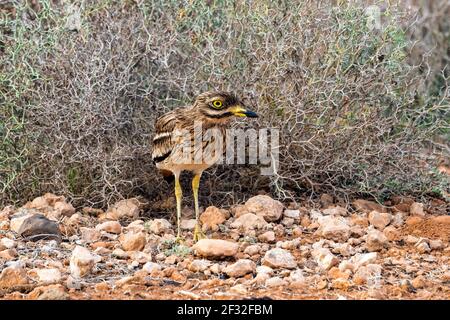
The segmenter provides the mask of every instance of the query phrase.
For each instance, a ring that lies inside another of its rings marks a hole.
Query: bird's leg
[[[181,236],[181,209],[182,195],[182,191],[181,186],[179,180],[179,174],[174,174],[175,178],[175,192],[177,207],[177,236],[176,241],[180,244],[183,240]]]
[[[196,223],[194,233],[194,240],[195,242],[205,237],[201,230],[201,227],[199,221],[199,212],[198,195],[198,191],[202,172],[195,174],[192,180],[192,184],[194,199],[195,214],[196,218]]]

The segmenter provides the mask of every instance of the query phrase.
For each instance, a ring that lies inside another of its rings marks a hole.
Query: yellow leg
[[[181,220],[181,209],[182,195],[182,191],[181,186],[179,180],[179,174],[175,174],[175,193],[177,205],[177,242],[182,242],[181,231],[181,224],[180,226]]]
[[[192,180],[192,184],[194,199],[194,203],[196,219],[196,224],[194,232],[194,241],[197,241],[205,237],[201,230],[200,224],[199,221],[199,213],[198,196],[198,192],[200,181],[201,176],[202,172],[199,173],[194,175],[193,179]]]

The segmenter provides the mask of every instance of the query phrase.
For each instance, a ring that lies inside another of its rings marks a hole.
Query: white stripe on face
[[[170,137],[172,134],[172,132],[161,132],[163,133],[156,134],[154,138],[153,137],[153,141],[155,141],[161,138],[168,137]]]

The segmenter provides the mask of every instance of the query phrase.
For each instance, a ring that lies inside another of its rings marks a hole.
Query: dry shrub
[[[381,199],[395,193],[443,195],[448,189],[448,180],[437,172],[430,172],[436,157],[446,155],[448,143],[435,143],[434,136],[449,133],[448,86],[444,75],[439,95],[432,96],[426,88],[423,67],[428,63],[426,57],[414,65],[408,62],[413,44],[408,35],[418,26],[413,17],[394,5],[383,8],[382,29],[369,30],[364,5],[338,3],[333,6],[314,1],[188,1],[83,1],[70,5],[63,1],[48,1],[22,1],[3,2],[1,25],[0,129],[2,146],[0,153],[0,204],[12,201],[22,202],[47,191],[66,194],[78,204],[85,203],[102,206],[123,197],[141,195],[149,199],[167,196],[168,186],[158,175],[150,159],[153,125],[156,118],[165,112],[188,103],[200,92],[214,88],[236,91],[261,115],[257,126],[279,128],[281,140],[280,168],[275,176],[261,177],[256,166],[218,166],[205,175],[202,195],[219,204],[239,201],[265,187],[279,198],[296,198],[304,193],[312,195],[322,192],[333,192],[341,196],[372,195]]]

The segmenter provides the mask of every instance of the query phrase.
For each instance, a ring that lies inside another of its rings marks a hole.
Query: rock
[[[348,290],[348,289],[351,285],[351,284],[347,279],[341,278],[336,278],[338,279],[334,279],[331,284],[331,288],[336,289],[344,290]],[[344,299],[339,299],[342,300],[346,300]]]
[[[0,239],[0,250],[8,249],[12,249],[12,248],[16,247],[16,244],[14,240],[7,238],[4,238]]]
[[[297,264],[294,258],[289,251],[279,248],[275,248],[266,252],[266,253],[262,261],[262,265],[268,266],[272,268],[281,268],[292,269],[297,267]]]
[[[136,220],[132,222],[127,226],[128,227],[122,228],[122,231],[130,232],[134,233],[143,232],[145,231],[144,222],[143,220]]]
[[[342,243],[344,244],[338,245],[336,249],[338,253],[345,257],[353,255],[354,249],[351,245],[347,243]]]
[[[281,224],[287,228],[288,228],[292,227],[295,221],[294,219],[286,217],[284,217],[281,222]]]
[[[0,230],[1,230],[5,231],[10,229],[10,222],[8,221],[0,221]]]
[[[268,231],[258,236],[258,238],[261,242],[270,243],[274,243],[276,239],[275,237],[275,233],[272,231]]]
[[[392,198],[392,202],[396,211],[405,212],[409,212],[411,204],[415,201],[412,198],[400,196],[395,196],[393,197]]]
[[[341,272],[345,272],[347,271],[354,272],[356,269],[354,264],[347,260],[342,260],[338,267]]]
[[[350,218],[350,224],[354,226],[360,226],[364,228],[367,228],[369,225],[369,221],[365,214],[352,214]]]
[[[29,203],[28,203],[24,206],[27,208],[32,208],[40,210],[48,210],[48,207],[50,207],[50,204],[49,204],[44,196],[41,196],[34,199]]]
[[[6,249],[2,251],[0,251],[0,260],[2,259],[8,261],[16,259],[18,256],[18,254],[16,250],[14,249]]]
[[[75,209],[71,204],[64,201],[59,201],[54,204],[54,210],[58,212],[57,216],[65,216],[69,217],[73,215],[75,213]]]
[[[83,207],[82,209],[82,213],[85,215],[96,217],[100,216],[100,215],[104,214],[103,210],[101,209],[89,207]]]
[[[391,225],[398,228],[398,227],[402,227],[404,223],[404,218],[403,213],[400,212],[396,214],[393,217],[392,222],[391,220]]]
[[[280,286],[284,286],[288,285],[287,281],[279,277],[274,277],[267,279],[265,282],[265,286],[269,288],[280,287]]]
[[[25,220],[31,217],[36,214],[39,214],[39,212],[35,210],[27,209],[22,209],[19,209],[19,211],[10,217],[10,227],[11,231],[18,233],[21,226]]]
[[[111,207],[110,207],[106,213],[106,218],[110,220],[118,220],[127,217],[135,219],[138,218],[140,209],[139,208],[140,204],[138,200],[134,198],[122,200],[116,203]]]
[[[329,216],[319,217],[318,222],[320,226],[316,232],[324,238],[336,241],[347,241],[350,236],[350,228],[345,219],[346,218]]]
[[[129,258],[136,261],[140,264],[143,264],[149,261],[151,261],[152,257],[151,253],[142,252],[140,251],[133,251],[129,253]]]
[[[350,259],[351,263],[353,263],[355,271],[359,269],[360,267],[365,266],[369,264],[373,264],[377,261],[378,253],[376,252],[370,252],[372,253],[358,254],[357,254]]]
[[[198,259],[194,260],[189,264],[188,269],[189,270],[193,272],[203,272],[208,269],[211,265],[211,262],[207,260],[203,259]]]
[[[80,229],[81,235],[81,239],[86,242],[93,242],[98,241],[101,237],[101,233],[97,230],[93,228],[81,227]]]
[[[402,279],[399,284],[399,287],[403,290],[407,292],[413,293],[415,290],[415,289],[412,285],[411,281],[407,279]]]
[[[423,217],[425,216],[424,207],[425,206],[421,203],[415,202],[411,204],[410,209],[410,214],[414,216],[418,216]]]
[[[194,219],[182,219],[180,223],[182,231],[183,230],[194,230],[194,229],[196,225],[196,220]]]
[[[353,277],[353,282],[358,285],[377,285],[381,278],[382,268],[380,265],[374,264],[368,264],[367,266],[363,266],[360,268],[358,270]]]
[[[122,231],[122,227],[118,221],[107,221],[97,225],[95,229],[98,231],[104,231],[110,233],[116,234],[120,234]]]
[[[263,265],[259,266],[257,266],[256,269],[256,273],[258,274],[265,273],[269,275],[272,275],[274,272],[274,270],[270,267]]]
[[[0,275],[0,288],[10,288],[22,285],[24,285],[28,284],[28,280],[25,268],[19,267],[10,266],[3,269]]]
[[[239,248],[239,244],[232,242],[224,240],[216,239],[201,239],[192,247],[195,251],[197,255],[206,257],[215,258],[233,256],[237,254]]]
[[[74,213],[67,221],[67,225],[76,226],[82,225],[83,224],[87,224],[88,222],[87,218],[82,216],[80,213]]]
[[[41,286],[36,288],[30,293],[28,294],[28,298],[32,300],[67,300],[69,299],[69,295],[66,291],[65,287],[60,284],[56,284],[52,285],[46,286]]]
[[[320,219],[324,217],[321,211],[314,209],[313,208],[310,212],[310,217],[312,221],[316,222]]]
[[[396,228],[392,226],[387,226],[383,231],[384,234],[389,241],[395,241],[400,239],[400,233]]]
[[[258,254],[260,251],[260,246],[258,245],[251,245],[247,247],[246,247],[244,251],[244,253],[249,255],[252,256]]]
[[[224,269],[224,273],[225,273],[230,277],[235,277],[235,278],[244,276],[245,275],[250,273],[254,273],[256,269],[256,265],[252,260],[246,259],[241,259],[236,262],[235,263],[228,266]]]
[[[245,204],[245,208],[248,212],[253,213],[264,218],[268,222],[276,221],[279,220],[283,212],[283,205],[281,202],[277,201],[266,195],[258,195],[247,200]]]
[[[120,243],[125,251],[140,251],[145,247],[146,243],[146,238],[144,233],[140,232],[138,233],[132,233],[122,234],[119,238]]]
[[[332,267],[328,272],[327,274],[329,278],[336,279],[345,279],[345,280],[349,279],[350,275],[353,272],[350,270],[341,271],[339,268],[335,267]]]
[[[70,275],[69,275],[66,280],[65,284],[68,289],[80,290],[81,288],[81,282],[79,278],[75,278]]]
[[[302,236],[303,232],[302,228],[300,227],[294,227],[292,230],[292,236],[297,238]]]
[[[265,285],[265,283],[270,277],[270,275],[266,273],[259,273],[254,277],[253,282],[259,285]]]
[[[380,230],[382,230],[387,226],[388,226],[392,219],[392,215],[388,213],[384,212],[371,211],[368,216],[370,224],[372,225],[376,228]]]
[[[121,259],[128,259],[129,257],[129,253],[128,253],[123,250],[119,248],[116,249],[115,248],[111,254],[114,257]]]
[[[431,249],[428,244],[428,243],[424,241],[420,241],[422,242],[419,242],[416,246],[417,251],[420,253],[427,253],[431,251]]]
[[[288,218],[291,218],[295,220],[299,220],[300,218],[300,210],[297,210],[285,209],[283,213],[284,216]]]
[[[417,289],[421,289],[425,287],[426,285],[426,279],[422,276],[417,276],[417,277],[413,279],[411,283],[414,288]]]
[[[24,220],[19,229],[18,232],[20,235],[30,241],[35,241],[43,239],[48,240],[54,240],[61,241],[61,236],[59,228],[57,223],[48,219],[44,215],[36,214]]]
[[[158,263],[150,262],[146,262],[142,268],[142,270],[143,270],[149,274],[153,273],[155,271],[161,271],[161,267]]]
[[[215,231],[219,230],[219,225],[225,222],[228,216],[225,210],[212,206],[209,206],[200,216],[200,220],[202,224],[202,230],[206,232],[207,230]]]
[[[317,248],[312,251],[311,254],[320,268],[323,270],[327,271],[328,270],[339,263],[339,261],[336,256],[331,253],[329,249],[323,248]]]
[[[54,268],[50,269],[37,269],[35,270],[39,280],[39,282],[48,284],[57,283],[61,281],[61,273],[58,269]]]
[[[445,246],[442,240],[430,240],[429,243],[430,249],[433,250],[440,250],[445,248]]]
[[[416,237],[411,235],[407,235],[403,240],[408,244],[413,245],[417,244],[419,240],[420,239]]]
[[[345,208],[338,206],[334,207],[333,207],[322,210],[322,211],[324,215],[339,216],[347,216],[348,214],[347,208],[346,210]]]
[[[172,226],[170,222],[168,220],[164,219],[155,219],[149,223],[149,231],[155,234],[160,235],[167,233],[170,231],[171,231]]]
[[[258,216],[252,213],[248,213],[242,215],[233,222],[230,226],[232,228],[243,230],[245,232],[247,232],[251,230],[263,229],[267,224],[267,222],[260,216]]]
[[[86,248],[80,246],[76,246],[72,253],[70,260],[70,273],[74,278],[78,278],[83,277],[89,274],[92,270],[95,264],[96,259],[92,253]]]
[[[14,206],[9,205],[5,207],[0,211],[0,221],[4,221],[9,220],[10,216],[11,216],[15,213],[15,209]]]
[[[302,271],[299,269],[298,269],[291,272],[289,278],[288,276],[289,286],[292,288],[298,289],[305,288],[307,284],[304,276]]]
[[[370,231],[369,231],[367,235],[366,244],[367,250],[371,252],[375,251],[379,251],[388,246],[388,240],[387,238],[381,231],[374,229]]]
[[[361,199],[360,199],[353,201],[353,203],[352,203],[356,210],[364,213],[368,213],[372,211],[383,212],[387,212],[387,208],[375,202]]]
[[[179,257],[176,255],[171,255],[167,257],[164,262],[167,265],[173,265],[177,263],[179,261]]]
[[[247,294],[247,290],[245,286],[242,284],[238,284],[230,288],[230,292],[241,295],[245,295]]]

